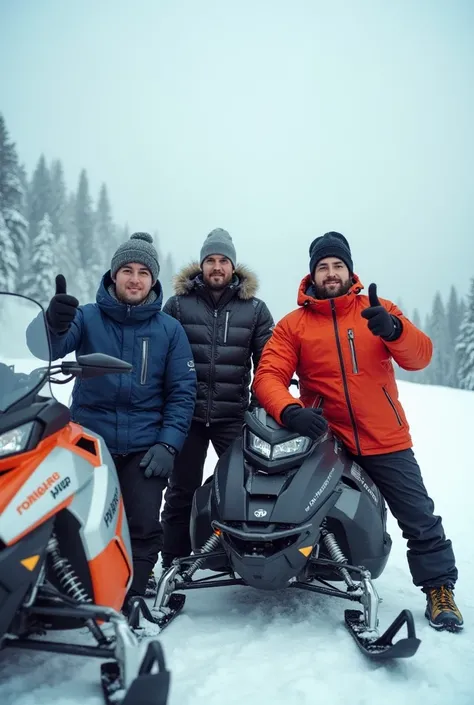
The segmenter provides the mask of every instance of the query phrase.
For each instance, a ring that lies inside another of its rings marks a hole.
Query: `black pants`
[[[194,492],[202,485],[204,465],[210,441],[219,457],[222,455],[235,438],[239,437],[242,431],[242,419],[231,423],[215,423],[208,427],[203,423],[193,421],[184,445],[176,460],[165,497],[165,503],[161,517],[164,535],[163,558],[168,559],[185,556],[191,554],[190,529],[190,516]]]
[[[144,451],[123,456],[117,455],[112,456],[116,465],[124,503],[125,511],[128,522],[131,540],[133,560],[134,576],[129,595],[144,595],[148,578],[156,563],[163,544],[163,534],[160,521],[160,511],[166,479],[154,477],[146,478],[143,469],[138,466],[146,451]]]
[[[414,585],[421,587],[436,587],[456,582],[458,574],[451,542],[445,535],[441,517],[434,514],[434,503],[428,494],[422,479],[421,472],[412,450],[408,450],[373,456],[353,456],[355,460],[368,474],[381,491],[407,542],[408,549],[407,554],[408,563]]]

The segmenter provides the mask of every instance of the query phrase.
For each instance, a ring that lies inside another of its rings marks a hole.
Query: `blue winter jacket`
[[[98,290],[95,304],[87,304],[78,308],[74,321],[66,333],[59,335],[50,332],[53,361],[75,351],[79,355],[100,352],[117,357],[132,364],[134,368],[130,374],[107,374],[101,377],[84,380],[76,379],[72,393],[71,416],[74,421],[101,435],[112,454],[125,454],[147,449],[158,442],[167,443],[180,452],[191,422],[196,398],[196,377],[191,348],[183,328],[177,320],[161,311],[162,291],[159,281],[153,288],[158,297],[156,301],[136,306],[125,305],[110,295],[107,289],[111,282],[110,275],[107,271]],[[33,342],[35,335],[27,335],[28,343]]]

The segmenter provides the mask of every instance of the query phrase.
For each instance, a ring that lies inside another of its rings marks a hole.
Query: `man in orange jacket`
[[[281,425],[316,440],[330,427],[339,436],[354,459],[372,478],[384,496],[408,543],[407,559],[414,584],[422,588],[427,600],[425,615],[435,629],[459,630],[463,625],[463,618],[454,601],[453,591],[458,575],[451,541],[446,538],[440,517],[434,514],[434,503],[427,493],[418,464],[414,456],[408,422],[398,396],[392,358],[405,370],[421,370],[430,363],[433,347],[430,338],[412,324],[392,302],[378,298],[375,284],[370,284],[368,297],[361,294],[363,286],[353,270],[351,250],[345,237],[338,232],[329,232],[313,241],[310,247],[310,273],[301,281],[297,300],[299,308],[286,315],[277,325],[263,352],[252,386],[259,402]],[[294,398],[287,389],[295,370],[299,378],[301,399]]]

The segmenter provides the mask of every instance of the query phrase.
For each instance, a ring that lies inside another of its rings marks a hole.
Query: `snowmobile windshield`
[[[6,412],[9,408],[41,387],[47,380],[50,367],[50,349],[44,311],[38,303],[31,299],[15,294],[0,292],[0,414]]]

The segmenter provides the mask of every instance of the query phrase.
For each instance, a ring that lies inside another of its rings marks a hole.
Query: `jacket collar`
[[[108,316],[119,323],[132,325],[149,319],[161,310],[163,295],[161,284],[158,280],[151,290],[156,296],[149,296],[147,300],[141,304],[137,305],[128,305],[118,300],[109,290],[113,284],[109,270],[103,277],[99,286],[96,296],[96,302],[100,309]]]
[[[203,281],[201,269],[198,262],[194,262],[182,268],[178,274],[174,277],[174,289],[175,295],[181,296],[188,295],[192,293],[201,293],[208,290]],[[256,274],[244,265],[238,264],[235,270],[234,277],[228,288],[232,292],[232,296],[236,295],[239,299],[246,300],[250,299],[256,295],[259,283]]]
[[[310,308],[312,310],[323,315],[331,315],[333,310],[337,312],[342,313],[350,309],[354,304],[357,296],[364,287],[358,276],[354,273],[353,278],[353,284],[347,293],[341,296],[330,299],[316,299],[315,290],[309,273],[301,281],[298,291],[297,302],[299,306]]]

